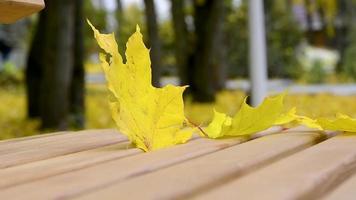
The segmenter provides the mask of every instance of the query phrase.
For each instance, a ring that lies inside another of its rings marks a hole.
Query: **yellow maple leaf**
[[[285,92],[275,97],[269,97],[264,100],[261,105],[255,108],[250,106],[246,103],[246,97],[240,109],[235,116],[231,118],[224,114],[215,111],[214,119],[208,126],[205,130],[207,136],[211,138],[218,138],[226,136],[247,136],[269,128],[274,125],[276,121],[280,118],[284,111],[283,98],[284,100]]]
[[[317,120],[309,118],[309,117],[298,115],[295,113],[297,112],[296,107],[291,108],[288,112],[281,114],[281,116],[276,120],[275,125],[282,125],[290,123],[292,123],[296,125],[303,125],[307,127],[316,129],[321,130],[322,130],[322,127],[318,124]]]
[[[356,132],[356,119],[350,117],[346,115],[339,113],[336,115],[336,119],[318,118],[317,120],[321,127],[326,130],[342,131],[349,132]]]
[[[121,132],[127,136],[137,147],[145,151],[154,150],[185,142],[191,138],[192,134],[191,130],[182,129],[185,120],[184,113],[184,108],[182,95],[186,87],[180,87],[169,85],[162,88],[156,88],[151,85],[151,63],[149,53],[143,42],[139,27],[137,26],[136,31],[129,39],[126,45],[126,58],[127,62],[123,64],[123,59],[119,53],[114,34],[102,34],[88,21],[94,32],[94,35],[99,45],[105,52],[105,54],[100,54],[100,59],[108,84],[110,104],[113,118]]]
[[[225,126],[230,126],[231,124],[231,117],[230,117],[223,113],[217,112],[214,108],[214,116],[212,121],[204,130],[204,131],[208,136],[210,138],[219,138],[224,136],[222,131],[222,127]]]

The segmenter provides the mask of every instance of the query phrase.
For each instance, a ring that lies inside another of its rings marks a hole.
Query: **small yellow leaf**
[[[246,103],[246,97],[240,109],[237,114],[233,117],[231,122],[231,126],[223,126],[222,131],[224,136],[235,136],[250,135],[269,128],[274,125],[276,121],[284,111],[284,107],[283,103],[285,92],[275,97],[269,97],[265,98],[263,102],[259,106],[255,108],[250,106]]]
[[[300,124],[310,128],[318,129],[319,130],[323,130],[322,125],[321,127],[317,120],[309,118],[310,117],[302,116],[298,116],[297,121],[296,119],[297,124]]]
[[[227,116],[226,114],[217,112],[214,108],[214,116],[212,121],[208,126],[208,127],[204,129],[204,131],[210,139],[211,138],[219,138],[225,136],[223,135],[222,134],[222,127],[225,126],[230,126],[231,124],[231,117]]]
[[[277,120],[275,123],[275,125],[282,125],[290,123],[293,123],[299,125],[303,125],[307,127],[316,129],[321,130],[322,130],[322,127],[318,124],[317,120],[315,120],[305,116],[301,116],[296,114],[296,107],[294,107],[291,109],[286,113],[281,114],[281,115]]]
[[[296,120],[299,117],[296,114],[296,107],[291,108],[288,112],[284,113],[283,112],[277,120],[276,119],[275,125],[281,125],[289,123]]]
[[[154,150],[185,142],[191,138],[192,134],[192,129],[182,130],[185,118],[184,111],[183,99],[182,95],[186,87],[178,87],[170,85],[162,88],[156,88],[151,85],[151,63],[149,53],[143,42],[139,27],[137,26],[136,31],[129,39],[126,45],[126,63],[124,63],[122,58],[118,51],[117,44],[115,40],[114,34],[102,34],[88,21],[94,32],[94,35],[100,47],[104,50],[106,54],[100,54],[100,59],[108,84],[110,105],[113,118],[121,132],[127,136],[137,147],[145,151]]]
[[[249,106],[246,102],[246,97],[240,109],[235,116],[231,118],[222,113],[215,112],[214,119],[208,126],[205,130],[207,132],[207,136],[211,138],[219,138],[227,136],[247,136],[269,128],[274,125],[283,113],[284,108],[283,101],[285,94],[285,92],[275,97],[270,97],[265,99],[262,104],[255,108]]]
[[[342,114],[338,113],[340,114],[337,114],[336,119],[318,118],[317,120],[321,127],[326,130],[342,131],[349,132],[356,132],[356,119],[350,117],[346,115]]]

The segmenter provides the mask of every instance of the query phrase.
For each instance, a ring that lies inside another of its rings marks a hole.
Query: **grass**
[[[26,107],[25,92],[23,87],[8,87],[6,88],[0,88],[0,98],[1,102],[0,107],[0,139],[4,139],[33,135],[41,133],[38,129],[39,122],[35,120],[30,121],[26,119]],[[327,117],[333,117],[336,113],[340,112],[356,118],[356,96],[336,96],[328,94],[318,94],[316,95],[288,95],[285,101],[288,108],[295,106],[298,108],[298,114],[314,117],[324,116]],[[213,108],[221,112],[225,112],[230,114],[234,114],[240,106],[245,96],[243,92],[237,91],[223,91],[217,95],[217,101],[213,104],[200,104],[192,103],[189,99],[186,100],[185,109],[186,115],[189,120],[197,124],[205,124],[212,119]],[[111,113],[108,105],[106,89],[104,85],[87,85],[86,108],[87,129],[102,128],[114,128],[115,126],[111,118]]]

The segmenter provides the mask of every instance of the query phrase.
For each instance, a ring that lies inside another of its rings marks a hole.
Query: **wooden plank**
[[[44,0],[1,0],[0,3],[0,23],[10,23],[14,22],[19,19],[37,12],[43,9],[44,7]]]
[[[32,181],[42,179],[47,177],[56,175],[85,168],[94,165],[101,163],[134,155],[143,152],[139,149],[135,148],[128,149],[130,146],[129,142],[124,142],[117,144],[95,149],[57,157],[50,159],[43,160],[13,167],[0,170],[0,189],[26,183]]]
[[[79,193],[81,193],[105,186],[114,182],[118,182],[137,176],[170,166],[178,163],[223,149],[237,144],[247,140],[243,138],[234,138],[236,139],[220,140],[197,139],[184,144],[148,153],[141,154],[107,162],[80,170],[59,175],[9,188],[0,190],[0,199],[12,199],[16,196],[16,199],[61,199]]]
[[[111,129],[109,130],[104,130],[84,131],[70,134],[56,135],[52,137],[46,137],[35,139],[29,140],[19,141],[15,143],[5,143],[0,145],[0,169],[36,161],[77,152],[91,149],[113,144],[125,141],[127,141],[127,138],[116,131]]]
[[[22,141],[30,140],[35,139],[47,137],[50,137],[58,135],[71,134],[74,132],[72,131],[58,131],[60,132],[47,133],[35,135],[31,136],[15,138],[8,139],[4,140],[0,140],[0,149],[2,146],[6,146],[7,144],[14,143]],[[7,145],[10,146],[12,145]]]
[[[118,134],[120,133],[113,129],[96,129],[92,130],[80,131],[75,132],[71,131],[67,131],[45,134],[37,135],[28,137],[18,138],[7,140],[1,141],[0,146],[0,155],[2,155],[6,153],[19,151],[21,149],[25,149],[31,147],[35,147],[39,144],[55,142],[59,142],[66,141],[72,138],[79,138],[83,136],[85,136],[85,134],[94,134],[100,132],[104,133],[115,132]]]
[[[349,169],[354,167],[356,160],[356,135],[343,134],[330,139],[294,155],[270,165],[262,169],[241,178],[237,179],[208,191],[204,191],[201,195],[193,197],[196,199],[228,199],[233,197],[235,199],[271,199],[276,200],[283,199],[316,199],[338,181],[338,178],[343,176]]]
[[[97,191],[92,191],[88,193],[83,193],[79,199],[179,199],[184,199],[193,194],[203,190],[208,190],[219,184],[250,172],[251,171],[302,150],[320,141],[322,137],[319,133],[315,132],[303,133],[296,133],[280,134],[268,136],[228,148],[218,152],[211,154],[183,163],[151,173],[123,182],[112,185]]]
[[[341,179],[345,177],[346,181],[342,183],[324,197],[323,200],[355,200],[356,194],[356,162],[355,165],[353,169],[349,171],[351,172],[350,173],[346,173]]]

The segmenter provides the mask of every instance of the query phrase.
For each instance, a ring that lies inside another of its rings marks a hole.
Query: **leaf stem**
[[[189,124],[196,128],[198,128],[201,133],[205,136],[208,137],[208,136],[202,128],[198,125],[186,118],[186,120],[188,123]]]

